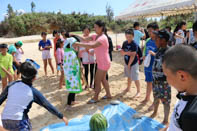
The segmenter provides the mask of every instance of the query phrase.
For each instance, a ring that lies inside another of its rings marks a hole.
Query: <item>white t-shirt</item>
[[[185,107],[187,103],[187,101],[183,101],[182,99],[180,100],[179,100],[176,104],[173,112],[171,118],[169,128],[168,127],[167,131],[182,131],[182,130],[179,125],[178,123],[178,119],[179,119],[181,114]]]
[[[23,53],[19,50],[21,49],[16,49],[15,57],[16,57],[17,62],[21,62],[22,56]]]
[[[182,38],[176,37],[176,43],[174,44],[180,44],[184,43],[184,39],[183,38],[185,37],[183,30],[179,29],[181,30],[178,30],[177,34],[181,36],[182,37],[184,37]]]

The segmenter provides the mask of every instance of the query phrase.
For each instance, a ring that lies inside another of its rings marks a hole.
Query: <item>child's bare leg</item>
[[[169,103],[167,104],[163,104],[164,108],[164,119],[162,123],[162,124],[167,125],[168,123],[170,110],[170,104]]]
[[[125,94],[130,91],[131,84],[132,82],[131,78],[128,77],[127,87],[123,92],[123,94]]]
[[[155,117],[156,117],[158,110],[159,105],[160,103],[160,99],[156,98],[154,98],[154,111],[152,115],[150,117],[154,118]]]
[[[140,82],[141,81],[137,80],[136,79],[135,84],[137,88],[137,92],[135,96],[133,97],[139,97],[140,95]]]
[[[3,78],[1,78],[2,80],[2,93],[3,91],[6,87],[8,83],[7,82],[7,78],[8,80],[7,76]]]
[[[150,97],[152,89],[152,82],[147,82],[146,96],[144,100],[143,99],[142,103],[147,103],[150,99]]]
[[[44,68],[45,76],[47,76],[47,59],[45,59],[44,61],[43,59]]]
[[[64,80],[64,72],[62,70],[61,73],[60,80],[59,87],[61,90]]]
[[[52,60],[50,59],[48,59],[49,64],[53,74],[54,74],[54,69],[52,64]]]

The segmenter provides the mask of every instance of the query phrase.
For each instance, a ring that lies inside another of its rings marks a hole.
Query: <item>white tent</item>
[[[153,17],[164,16],[168,16],[182,14],[191,13],[196,11],[197,9],[197,0],[135,0],[129,7],[122,12],[121,12],[119,16],[116,17],[116,19],[128,20],[130,19],[144,17]]]

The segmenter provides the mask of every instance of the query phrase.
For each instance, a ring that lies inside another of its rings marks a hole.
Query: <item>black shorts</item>
[[[17,74],[20,74],[20,66],[15,63],[17,62],[13,62],[13,70],[16,71],[17,69]],[[20,64],[22,63],[20,62],[19,62]]]

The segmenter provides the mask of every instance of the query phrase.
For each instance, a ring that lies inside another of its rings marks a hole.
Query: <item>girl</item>
[[[69,38],[69,33],[65,33],[64,36],[65,41],[64,44],[64,64],[63,69],[64,67],[64,73],[66,77],[65,76],[66,83],[66,87],[69,93],[68,97],[67,106],[68,104],[67,110],[71,110],[71,105],[76,104],[78,103],[76,102],[75,101],[75,94],[78,93],[82,92],[82,86],[80,78],[80,64],[77,56],[78,56],[76,51],[75,50],[75,45],[77,44],[77,40],[74,38]]]
[[[85,89],[89,88],[88,82],[89,66],[90,68],[90,87],[93,88],[94,88],[93,84],[94,72],[95,62],[94,53],[94,49],[91,49],[87,50],[86,48],[82,47],[80,47],[80,51],[79,53],[82,59],[81,60],[83,65],[85,69],[85,76],[87,83],[87,87],[86,85]],[[90,31],[90,29],[87,25],[83,30],[83,36],[86,37],[84,38],[89,37]],[[89,42],[84,42],[84,44],[92,44]]]
[[[7,52],[8,48],[7,44],[1,44],[0,47],[1,51],[0,56],[0,73],[2,81],[2,90],[4,90],[8,83],[9,81],[10,83],[13,79],[14,72],[13,69],[13,57],[9,54]]]
[[[64,50],[63,51],[64,41],[60,39],[59,39],[56,44],[56,50],[57,64],[57,70],[60,71],[61,71],[61,73],[59,87],[61,89],[63,84],[64,76],[63,68]]]
[[[56,46],[57,42],[60,38],[60,35],[58,31],[54,30],[53,32],[54,42],[54,56],[56,64],[56,70],[57,68],[57,63],[58,65],[56,54],[56,50],[57,50]],[[58,76],[59,72],[57,69],[57,74]]]
[[[51,68],[53,75],[54,73],[54,69],[52,63],[51,57],[50,50],[52,47],[50,40],[47,40],[46,36],[47,38],[47,34],[46,32],[42,32],[41,35],[42,39],[39,43],[39,50],[42,51],[42,57],[44,65],[45,76],[47,76],[47,60]]]
[[[176,43],[174,44],[183,44],[185,41],[185,36],[184,29],[185,31],[187,27],[186,26],[186,22],[181,22],[177,27],[178,31],[175,33]]]
[[[104,33],[105,27],[105,23],[100,20],[97,21],[96,21],[94,26],[96,34],[89,37],[85,38],[78,36],[82,41],[94,41],[94,43],[90,45],[84,44],[77,44],[74,46],[84,47],[88,49],[90,49],[94,48],[96,57],[97,69],[95,79],[95,93],[94,98],[89,101],[88,100],[88,104],[90,104],[98,102],[98,98],[101,91],[101,82],[105,88],[106,94],[102,99],[111,99],[111,95],[109,87],[109,84],[107,80],[106,81],[106,76],[107,72],[110,68],[110,63],[111,65],[109,54],[108,55],[109,49],[109,45],[108,40],[105,34]]]

